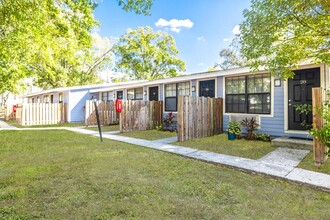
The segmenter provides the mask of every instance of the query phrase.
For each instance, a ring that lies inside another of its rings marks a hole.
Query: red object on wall
[[[122,110],[122,100],[117,99],[116,102],[116,112],[120,113]]]
[[[13,112],[16,113],[17,107],[17,105],[13,105]]]

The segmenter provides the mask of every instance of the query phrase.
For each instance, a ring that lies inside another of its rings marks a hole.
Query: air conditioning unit
[[[243,120],[247,118],[250,119],[250,118],[254,118],[259,125],[260,125],[260,115],[230,115],[229,120],[232,122],[236,122],[240,123]]]

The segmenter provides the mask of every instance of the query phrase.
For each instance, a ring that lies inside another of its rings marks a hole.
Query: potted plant
[[[235,138],[240,136],[241,134],[241,128],[239,123],[235,122],[228,122],[228,129],[227,127],[228,135],[228,140],[235,140]]]

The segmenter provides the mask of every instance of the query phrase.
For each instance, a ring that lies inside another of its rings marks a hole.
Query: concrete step
[[[277,147],[284,147],[296,149],[300,149],[312,151],[313,149],[313,142],[312,140],[302,139],[298,139],[286,137],[281,137],[273,139],[272,138],[271,145]]]

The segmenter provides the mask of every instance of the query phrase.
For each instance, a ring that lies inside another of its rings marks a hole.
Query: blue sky
[[[128,28],[134,29],[140,26],[151,26],[155,31],[159,30],[166,31],[174,37],[179,51],[179,58],[186,62],[186,73],[192,73],[206,71],[208,68],[213,67],[214,63],[219,61],[219,51],[223,48],[228,47],[229,43],[228,39],[234,38],[233,30],[236,25],[242,22],[243,18],[242,13],[244,9],[249,7],[251,1],[247,0],[155,0],[151,12],[151,16],[137,15],[133,13],[126,12],[119,7],[116,0],[105,0],[100,2],[94,13],[95,17],[100,23],[99,34],[103,37],[119,37],[125,33]]]

